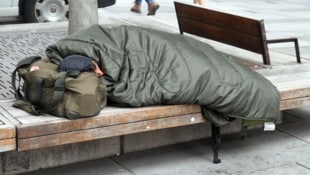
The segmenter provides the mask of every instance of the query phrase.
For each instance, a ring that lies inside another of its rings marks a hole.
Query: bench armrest
[[[300,54],[298,42],[298,39],[296,38],[280,38],[282,39],[277,39],[267,40],[267,44],[279,43],[288,42],[294,42],[295,46],[295,51],[298,64],[299,63],[301,63]]]

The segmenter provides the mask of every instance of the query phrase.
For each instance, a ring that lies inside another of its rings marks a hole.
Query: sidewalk
[[[259,175],[263,174],[274,175],[289,175],[293,174],[310,175],[310,112],[308,108],[290,110],[285,112],[283,124],[277,126],[277,130],[272,132],[265,132],[261,129],[249,131],[245,140],[240,140],[238,134],[223,136],[222,145],[218,156],[223,160],[220,164],[212,164],[212,154],[210,140],[202,140],[121,155],[108,158],[28,173],[30,175],[54,175],[58,174],[65,175],[82,175],[86,174],[93,175],[101,174],[114,175],[196,175],[213,174],[226,175],[230,174],[239,175],[246,175],[250,174]],[[310,60],[310,0],[283,0],[279,1],[259,0],[210,0],[205,3],[208,7],[241,15],[265,20],[267,33],[267,38],[292,37],[298,37],[301,51],[301,57]],[[63,22],[56,24],[31,24],[13,31],[14,25],[6,26],[0,26],[0,57],[1,83],[11,81],[8,72],[15,66],[11,63],[23,55],[32,55],[36,53],[37,49],[41,50],[40,54],[44,54],[44,48],[49,44],[65,36],[67,23]],[[100,24],[114,24],[110,17],[114,15],[127,20],[141,18],[148,19],[144,16],[147,6],[143,0],[143,15],[130,13],[131,1],[117,0],[116,5],[99,10]],[[177,26],[176,17],[174,11],[173,1],[158,0],[161,6],[157,14],[155,18],[170,26]],[[282,53],[294,55],[293,44],[281,44],[279,45],[271,45],[271,49]],[[0,100],[13,97],[9,87],[0,86]],[[191,3],[193,1],[187,0],[185,2]]]

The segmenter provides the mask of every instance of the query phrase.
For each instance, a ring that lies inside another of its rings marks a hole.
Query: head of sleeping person
[[[98,65],[96,61],[95,61],[89,57],[81,55],[73,54],[75,55],[70,55],[65,57],[60,63],[59,67],[59,71],[64,71],[75,70],[83,72],[88,71],[94,71],[99,76],[103,76],[103,72]]]
[[[99,77],[103,76],[104,73],[103,72],[98,65],[97,62],[90,58],[86,56],[74,54],[75,55],[70,55],[65,57],[60,63],[58,67],[58,70],[61,71],[70,71],[74,70],[76,71],[85,72],[94,71]],[[29,71],[33,71],[41,69],[37,66],[32,66]]]

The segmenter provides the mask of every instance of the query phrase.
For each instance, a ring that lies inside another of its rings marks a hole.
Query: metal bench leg
[[[221,161],[218,157],[218,151],[221,146],[221,139],[220,128],[217,126],[213,124],[212,125],[212,143],[213,155],[214,153],[213,158],[213,163],[217,164],[221,162]]]
[[[246,126],[242,126],[240,134],[240,138],[241,140],[245,140],[247,128]]]

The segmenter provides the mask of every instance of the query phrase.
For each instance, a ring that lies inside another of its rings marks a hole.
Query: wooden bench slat
[[[258,20],[235,15],[230,14],[210,9],[200,6],[193,5],[175,1],[174,1],[179,26],[180,34],[187,33],[199,36],[219,42],[257,53],[262,55],[264,64],[270,64],[270,61],[264,24],[263,20]]]
[[[15,138],[16,134],[15,130],[15,126],[7,119],[8,115],[7,117],[3,112],[0,105],[0,139],[2,139]]]
[[[0,153],[2,152],[11,151],[16,149],[16,131],[15,126],[6,118],[8,117],[10,117],[3,114],[3,110],[0,105]]]
[[[199,22],[181,18],[179,22],[182,26],[182,31],[192,34],[193,34],[210,39],[228,44],[258,53],[262,54],[261,43],[260,38],[240,32],[226,29],[228,28],[219,27],[212,25],[201,23]]]
[[[257,72],[264,76],[267,79],[273,82],[283,82],[293,80],[293,81],[298,80],[296,81],[304,80],[304,82],[309,82],[308,79],[310,79],[310,66],[304,66],[298,67],[289,65],[284,68],[281,67],[279,70],[277,67],[273,67],[272,69],[263,69],[257,70]]]
[[[15,135],[15,130],[14,126],[10,125],[8,125],[4,123],[5,124],[1,124],[0,127],[0,139],[15,138],[16,134]]]
[[[274,67],[267,69],[263,69],[257,71],[265,76],[269,76],[267,77],[274,76],[279,76],[284,73],[295,73],[293,74],[301,73],[310,72],[309,67],[310,69],[310,65],[308,61],[307,64],[301,64],[285,65],[281,64],[283,65],[272,66]]]
[[[310,78],[300,78],[296,79],[292,78],[292,79],[286,79],[288,80],[281,79],[283,80],[278,79],[272,80],[274,79],[267,79],[274,85],[279,89],[279,91],[287,90],[291,90],[303,88],[309,87],[310,83]],[[289,78],[289,76],[287,77]]]
[[[15,137],[13,138],[0,140],[0,153],[3,152],[11,151],[16,150],[16,139]]]
[[[267,79],[274,85],[275,85],[280,92],[281,94],[281,100],[285,100],[305,97],[309,97],[310,95],[310,65],[308,64],[300,64],[296,65],[278,66],[271,68],[273,69],[265,69],[255,70]]]
[[[308,87],[304,88],[300,88],[298,89],[296,88],[292,89],[283,91],[280,91],[281,97],[281,101],[284,100],[294,99],[306,97],[310,97],[310,88]]]
[[[280,103],[280,110],[284,110],[289,109],[297,108],[310,105],[310,97],[301,97],[303,98],[298,98],[292,99],[282,100]]]
[[[199,105],[172,105],[170,106],[165,106],[133,108],[127,108],[124,110],[119,110],[120,108],[104,108],[98,116],[81,119],[73,120],[68,120],[64,119],[60,121],[50,122],[44,123],[31,123],[23,124],[18,127],[18,138],[24,138],[35,137],[45,135],[75,131],[101,127],[108,126],[137,122],[138,121],[143,121],[168,117],[186,114],[198,113],[202,111]]]
[[[189,21],[196,21],[201,23],[202,24],[210,24],[214,26],[218,26],[221,28],[225,28],[228,30],[230,30],[255,36],[260,36],[260,33],[257,32],[258,25],[260,25],[260,21],[258,20],[243,17],[213,10],[205,8],[205,7],[196,8],[193,11],[193,7],[197,7],[197,6],[189,4],[175,3],[176,12],[177,11],[182,13],[177,13],[177,17],[180,19],[186,19]]]
[[[289,71],[289,67],[288,66],[288,71],[286,72],[280,73],[277,75],[264,75],[264,77],[265,77],[269,80],[273,82],[283,82],[291,80],[296,81],[294,80],[301,81],[299,80],[304,80],[304,82],[308,82],[306,81],[310,78],[309,75],[310,77],[310,72],[308,71],[298,73],[297,71],[296,73],[293,71]]]
[[[98,128],[87,129],[71,132],[34,137],[26,138],[18,138],[18,151],[25,151],[25,150],[41,148],[59,145],[73,143],[98,139],[129,134],[155,130],[175,127],[201,123],[206,122],[201,113],[196,113],[194,114],[190,114],[170,117],[150,120],[142,121],[124,124],[107,126]]]
[[[280,92],[285,91],[293,91],[301,89],[305,89],[309,88],[309,82],[305,82],[304,80],[297,80],[293,81],[287,80],[289,81],[281,82],[277,82],[273,83],[278,89]],[[309,81],[310,81],[310,79],[306,79]]]

